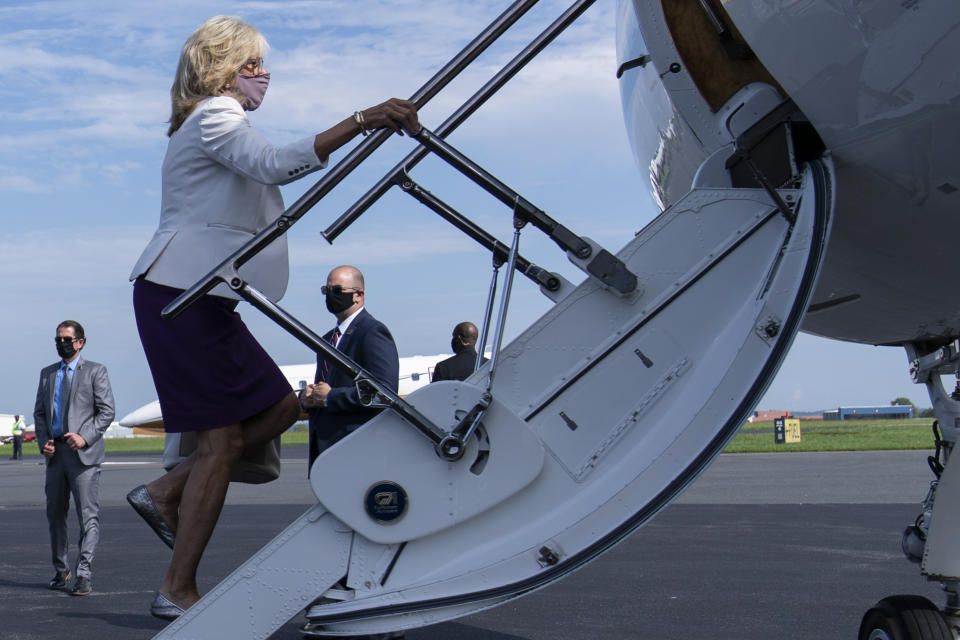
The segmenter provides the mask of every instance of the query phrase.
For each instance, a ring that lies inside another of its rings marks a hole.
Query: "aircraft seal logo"
[[[400,520],[406,513],[408,505],[408,499],[406,491],[399,484],[389,481],[382,481],[374,484],[367,490],[365,498],[365,509],[370,518],[380,524],[392,524]]]

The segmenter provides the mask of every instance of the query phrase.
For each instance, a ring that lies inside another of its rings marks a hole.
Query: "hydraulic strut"
[[[415,137],[427,148],[503,203],[513,208],[515,217],[525,223],[529,223],[546,233],[561,249],[582,260],[590,260],[586,266],[586,271],[605,285],[624,295],[634,292],[637,288],[638,282],[636,275],[630,272],[620,259],[604,249],[595,252],[591,244],[545,213],[460,152],[440,137],[423,127]]]
[[[492,387],[499,360],[499,354],[501,347],[519,248],[520,231],[526,223],[516,215],[514,221],[515,230],[508,258],[504,290],[501,296],[497,320],[495,328],[485,391],[479,402],[468,413],[451,433],[438,445],[442,456],[448,459],[457,459],[462,456],[465,446],[481,422],[492,400]],[[485,319],[485,332],[487,322]]]
[[[507,261],[510,249],[490,234],[404,174],[399,182],[401,189],[449,222],[482,245],[492,251],[495,259],[502,263]],[[551,292],[559,290],[562,282],[559,275],[547,271],[518,255],[515,261],[516,269],[540,286]]]

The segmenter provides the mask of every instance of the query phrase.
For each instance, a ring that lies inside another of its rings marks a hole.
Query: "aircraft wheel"
[[[953,640],[954,637],[946,621],[937,607],[924,597],[911,595],[899,595],[885,598],[878,603],[864,615],[859,632],[859,640]]]

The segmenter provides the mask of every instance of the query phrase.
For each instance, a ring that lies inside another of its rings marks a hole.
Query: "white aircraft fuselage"
[[[948,394],[939,376],[953,372],[960,380],[960,316],[951,271],[955,260],[950,243],[960,229],[960,171],[955,149],[960,139],[960,5],[950,0],[808,0],[782,1],[710,0],[670,1],[620,0],[618,42],[623,104],[630,141],[639,165],[648,167],[653,200],[665,211],[697,189],[762,185],[775,202],[778,189],[794,185],[801,166],[829,163],[833,172],[824,195],[833,205],[820,274],[801,326],[802,330],[839,340],[906,347],[913,381],[927,386],[935,414],[930,465],[934,477],[915,524],[903,532],[901,548],[928,579],[940,581],[947,599],[942,609],[922,597],[887,596],[864,614],[859,635],[860,640],[957,638],[960,628],[960,561],[956,543],[960,522],[951,516],[960,504],[960,467],[948,463],[960,435],[960,387]],[[925,620],[914,631],[909,620]],[[782,212],[791,205],[783,195]]]
[[[622,72],[622,97],[630,140],[639,165],[650,167],[651,193],[664,210],[690,189],[704,161],[713,154],[729,157],[735,137],[747,123],[784,100],[792,100],[809,122],[833,161],[836,173],[836,206],[826,258],[803,330],[828,337],[870,344],[898,344],[923,340],[941,341],[960,335],[960,308],[955,304],[951,273],[955,260],[950,242],[960,228],[960,171],[955,149],[960,139],[960,41],[960,7],[950,0],[900,2],[803,0],[795,2],[712,2],[713,13],[723,21],[728,35],[722,37],[698,2],[653,2],[621,0],[618,41],[620,63],[647,54],[647,64]]]

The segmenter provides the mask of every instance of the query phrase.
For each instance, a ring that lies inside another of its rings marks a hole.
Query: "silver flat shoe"
[[[167,546],[173,550],[175,540],[175,535],[173,531],[163,518],[144,485],[140,485],[127,494],[126,498],[128,502]]]
[[[151,605],[150,613],[155,617],[166,620],[174,620],[184,613],[184,609],[175,604],[158,591]]]

